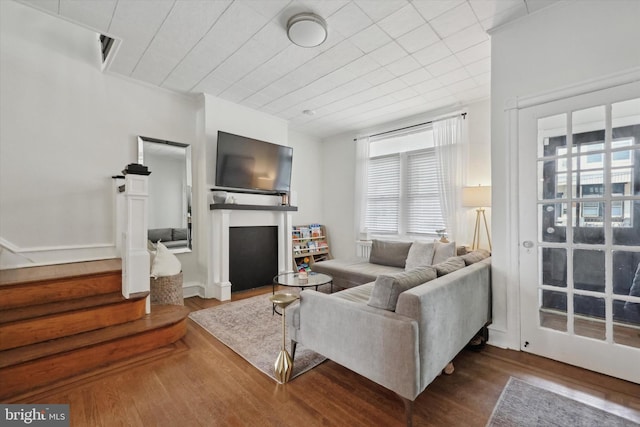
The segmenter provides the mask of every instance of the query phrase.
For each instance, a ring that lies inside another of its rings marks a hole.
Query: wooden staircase
[[[68,378],[149,352],[177,341],[185,334],[189,310],[181,306],[153,306],[151,314],[145,315],[146,293],[136,295],[129,299],[124,299],[121,294],[121,260],[106,260],[7,270],[0,270],[0,401],[6,401],[12,397],[29,393]]]

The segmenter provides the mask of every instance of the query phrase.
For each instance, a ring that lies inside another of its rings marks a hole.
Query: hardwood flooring
[[[194,323],[189,320],[187,333],[174,350],[151,358],[113,367],[23,399],[22,403],[70,403],[71,426],[363,426],[404,426],[404,406],[395,394],[331,361],[326,362],[284,385],[277,384]],[[455,374],[439,376],[415,401],[414,426],[485,426],[506,382],[513,376],[633,420],[640,424],[640,385],[616,379],[525,353],[487,346],[481,351],[465,350],[455,358]],[[196,310],[225,303],[197,298],[185,299],[186,307]],[[270,287],[233,294],[233,299],[240,299],[271,291]]]

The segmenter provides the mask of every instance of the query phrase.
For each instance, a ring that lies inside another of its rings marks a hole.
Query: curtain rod
[[[372,137],[384,135],[386,134],[409,129],[433,123],[434,120],[429,121],[413,125],[400,128],[379,133],[375,134],[367,135],[360,137],[361,138],[366,137],[370,138]],[[462,116],[465,120],[467,114],[466,112],[462,113],[449,116],[444,117],[438,120],[448,119],[453,117]],[[358,138],[354,138],[353,141],[357,141]]]

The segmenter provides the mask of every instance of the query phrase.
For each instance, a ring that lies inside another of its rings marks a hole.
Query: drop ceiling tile
[[[450,56],[437,62],[427,66],[426,68],[432,75],[437,77],[446,73],[462,67],[462,65],[455,56]]]
[[[442,83],[435,79],[431,79],[412,86],[418,93],[425,94],[432,91],[439,89],[443,87]]]
[[[491,58],[485,58],[481,60],[467,65],[465,67],[472,77],[480,74],[489,73],[491,70]]]
[[[452,55],[451,50],[444,43],[440,41],[417,52],[411,55],[422,65],[426,66],[436,62],[445,58]]]
[[[430,79],[432,78],[431,74],[427,70],[423,68],[419,68],[401,77],[404,82],[409,85],[412,86]]]
[[[106,0],[98,2],[90,2],[74,0],[61,0],[59,4],[60,14],[70,19],[75,22],[79,22],[88,27],[102,33],[106,33],[109,27],[117,1],[118,0]]]
[[[400,101],[407,99],[416,97],[419,93],[414,89],[410,87],[406,88],[395,92],[391,95],[395,100]]]
[[[428,24],[424,24],[419,27],[398,38],[397,41],[407,52],[412,53],[416,52],[421,49],[440,41],[439,37]]]
[[[158,32],[155,36],[133,72],[131,76],[159,86],[187,54],[209,30],[230,3],[230,1],[211,2],[207,1],[191,1],[179,0],[174,6]]]
[[[482,74],[478,75],[472,77],[479,85],[483,85],[490,84],[491,82],[491,73],[489,72],[487,73]]]
[[[423,94],[423,97],[429,101],[433,101],[451,96],[451,92],[446,88],[441,88]]]
[[[464,67],[463,67],[447,72],[441,75],[437,78],[443,85],[448,86],[454,83],[471,78],[471,76]]]
[[[391,80],[396,77],[389,71],[383,67],[381,67],[363,76],[362,79],[368,82],[372,85],[375,86]]]
[[[59,13],[59,0],[19,0],[20,2],[42,10],[47,11],[56,15],[60,14]]]
[[[421,66],[412,56],[406,56],[398,61],[395,61],[385,66],[391,73],[398,77],[404,75],[421,67]]]
[[[351,62],[343,67],[343,70],[351,74],[355,77],[361,76],[380,68],[379,64],[368,56],[366,55]]]
[[[466,102],[468,103],[474,101],[478,101],[482,99],[490,98],[490,85],[484,85],[473,89],[455,94],[462,102]]]
[[[284,9],[290,2],[290,0],[271,0],[267,1],[261,0],[243,0],[246,5],[253,10],[263,16],[268,20],[270,20],[277,16],[281,14]]]
[[[353,43],[365,53],[368,53],[392,41],[391,38],[378,26],[374,24],[352,36],[349,40]]]
[[[444,39],[444,43],[455,53],[463,50],[488,40],[490,39],[480,24],[475,24]]]
[[[446,12],[429,22],[436,32],[443,38],[445,38],[453,34],[478,22],[474,13],[469,4],[466,2]]]
[[[406,6],[390,15],[378,22],[379,26],[393,38],[397,38],[406,33],[424,24],[425,20],[416,11],[411,4],[407,4]]]
[[[321,1],[313,0],[295,0],[291,5],[290,9],[295,10],[295,13],[306,12],[313,12],[326,19],[350,2],[347,0],[325,0]],[[265,0],[258,0],[261,1]]]
[[[466,65],[477,61],[485,58],[489,58],[491,54],[491,44],[489,40],[478,44],[456,53],[456,57],[460,60],[460,62]]]
[[[459,94],[457,93],[468,91],[475,88],[479,86],[473,79],[469,78],[469,79],[462,80],[453,84],[447,86],[447,89],[453,94]]]
[[[424,18],[425,20],[430,21],[437,17],[441,15],[445,12],[454,8],[458,6],[464,2],[464,0],[414,0],[413,5]]]
[[[386,65],[398,60],[403,57],[407,55],[406,51],[399,46],[396,42],[391,42],[386,45],[373,51],[374,52],[369,53],[369,56],[381,65]]]
[[[373,22],[358,6],[353,3],[349,3],[336,12],[327,19],[327,24],[331,31],[336,31],[343,35],[346,38],[350,37],[373,24]]]
[[[212,76],[212,77],[203,82],[199,90],[205,93],[217,96],[231,86],[232,82],[229,82]]]
[[[558,0],[525,0],[526,5],[528,13],[532,13],[538,10],[548,6],[554,5],[560,3]]]
[[[355,3],[373,20],[377,22],[382,19],[403,8],[408,4],[408,0],[355,0]]]
[[[229,101],[233,102],[238,103],[252,94],[253,94],[253,91],[242,87],[238,85],[233,85],[228,87],[218,95],[220,97]]]

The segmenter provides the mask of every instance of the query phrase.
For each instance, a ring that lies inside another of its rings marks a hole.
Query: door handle
[[[525,240],[522,244],[525,248],[529,249],[533,248],[534,244],[532,241],[528,240],[526,242]]]

